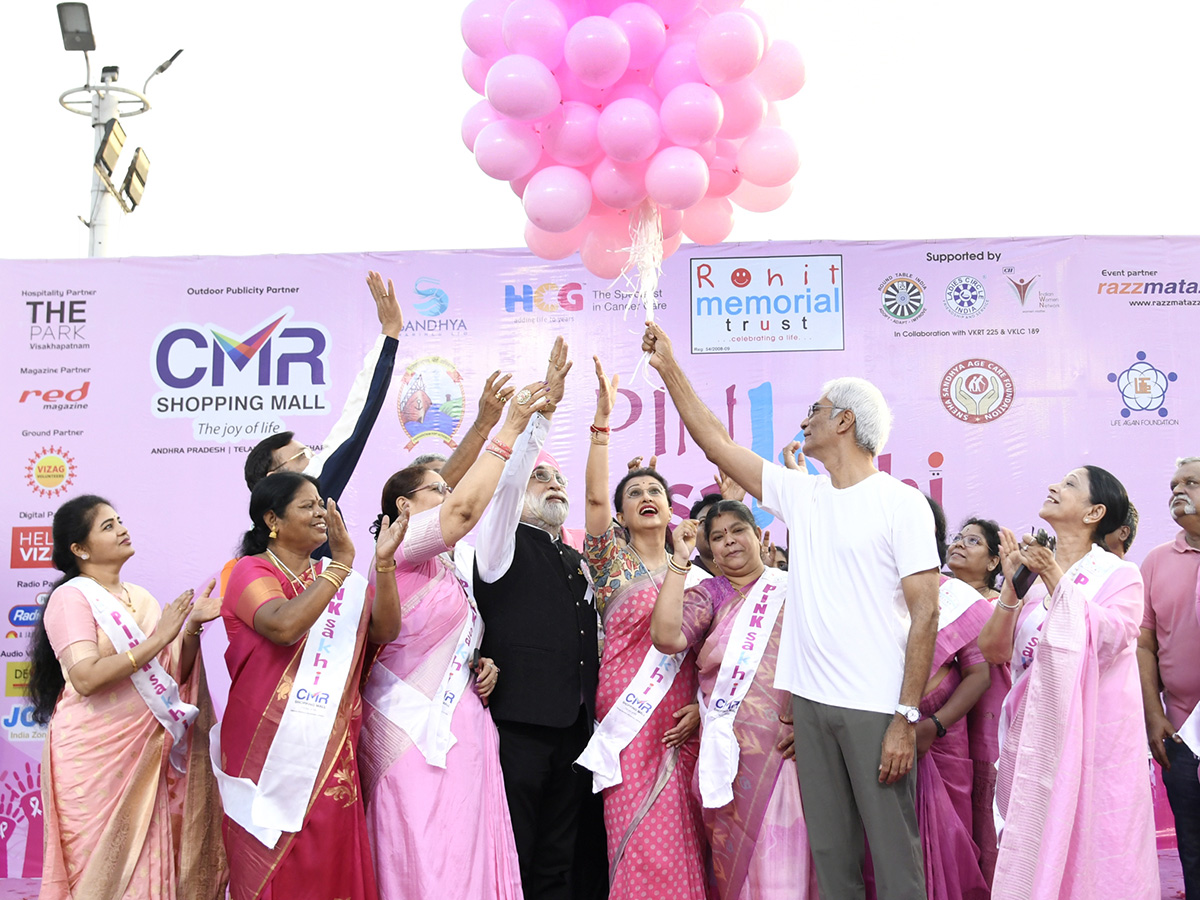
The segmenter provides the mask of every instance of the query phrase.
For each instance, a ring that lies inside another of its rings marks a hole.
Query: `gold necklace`
[[[128,589],[123,582],[119,583],[121,590],[121,594],[116,594],[97,579],[89,575],[85,576],[99,585],[111,594],[117,597],[130,612],[132,614],[136,615],[136,611],[131,600]]]
[[[285,564],[268,548],[266,552],[277,566],[289,577],[289,581],[295,589],[298,596],[304,589],[304,584],[302,576],[298,576]],[[306,571],[311,581],[313,577],[313,563],[310,558],[308,568]]]

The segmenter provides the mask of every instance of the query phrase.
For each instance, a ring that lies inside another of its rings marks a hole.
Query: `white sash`
[[[220,724],[215,725],[210,733],[210,757],[226,814],[268,848],[274,848],[282,833],[300,831],[354,661],[359,625],[365,600],[367,580],[356,572],[351,572],[306,636],[306,642],[277,731],[269,749],[257,784],[248,778],[231,776],[221,769]],[[329,560],[322,560],[318,567],[323,570]]]
[[[967,583],[956,578],[950,578],[941,584],[939,588],[939,611],[938,630],[940,631],[951,624],[976,602],[982,598],[981,594]]]
[[[181,700],[177,684],[155,657],[131,675],[132,683],[154,717],[170,734],[173,742],[169,761],[178,772],[186,773],[187,754],[186,735],[187,729],[198,716],[198,708]],[[79,590],[88,601],[96,622],[111,642],[120,656],[145,641],[145,635],[131,613],[115,600],[113,596],[97,582],[84,576],[76,576],[63,584]]]
[[[736,615],[714,687],[705,710],[699,754],[699,784],[703,806],[707,808],[721,808],[733,800],[732,785],[738,769],[740,750],[734,731],[734,721],[741,704],[752,684],[786,597],[787,573],[776,568],[766,568],[755,587],[754,598],[746,597]]]
[[[458,741],[451,731],[452,718],[457,705],[465,691],[469,690],[471,655],[481,644],[484,628],[473,596],[472,577],[474,550],[463,542],[455,546],[454,556],[456,575],[466,591],[469,607],[468,615],[460,633],[456,648],[438,688],[429,699],[382,664],[373,667],[363,694],[363,699],[408,735],[430,765],[445,769],[447,752]]]

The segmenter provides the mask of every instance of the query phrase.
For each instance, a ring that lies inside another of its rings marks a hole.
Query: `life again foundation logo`
[[[1108,373],[1108,381],[1116,385],[1124,404],[1120,412],[1122,419],[1129,419],[1134,412],[1147,412],[1154,413],[1163,420],[1169,415],[1165,404],[1169,385],[1179,378],[1176,372],[1165,372],[1147,362],[1147,355],[1143,350],[1136,353],[1136,362],[1120,373]],[[1178,424],[1175,420],[1155,424]]]
[[[284,308],[245,331],[237,331],[226,325],[179,323],[166,327],[155,340],[150,361],[152,372],[161,390],[153,396],[151,406],[154,417],[191,419],[195,440],[226,442],[255,440],[284,429],[283,415],[320,416],[329,411],[324,397],[330,386],[328,375],[329,332],[320,323],[296,321],[292,308]]]
[[[1004,368],[989,360],[976,358],[965,360],[954,365],[944,375],[941,382],[941,399],[946,410],[957,419],[968,424],[979,424],[993,421],[1003,415],[1011,407],[1014,396],[1014,384],[1012,378]]]
[[[26,482],[34,494],[41,497],[57,497],[67,492],[74,482],[77,472],[77,465],[74,458],[69,451],[60,446],[42,447],[27,458],[25,469]]]
[[[910,273],[897,273],[878,286],[881,296],[881,315],[894,321],[907,324],[919,320],[926,312],[924,297],[926,286],[923,281]]]
[[[461,425],[465,409],[465,397],[461,375],[449,360],[436,356],[418,359],[406,368],[399,387],[397,403],[398,416],[402,427],[410,439],[404,448],[410,451],[420,440],[431,437],[440,438],[450,449],[458,446],[452,438]]]

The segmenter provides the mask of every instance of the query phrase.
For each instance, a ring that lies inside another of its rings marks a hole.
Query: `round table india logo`
[[[74,481],[76,470],[76,463],[68,451],[61,447],[43,447],[28,458],[26,468],[26,476],[27,484],[35,494],[44,497],[57,496],[67,491]]]
[[[946,410],[954,417],[969,424],[977,424],[993,421],[1003,415],[1011,407],[1014,396],[1014,384],[1011,377],[1004,368],[989,360],[976,358],[965,360],[954,365],[946,372],[941,381],[941,399]]]

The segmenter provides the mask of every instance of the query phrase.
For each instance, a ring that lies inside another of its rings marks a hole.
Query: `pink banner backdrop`
[[[1143,516],[1133,560],[1174,533],[1165,502],[1176,456],[1198,454],[1200,362],[1193,348],[1200,309],[1200,239],[1065,237],[898,243],[785,242],[685,248],[666,262],[658,298],[632,296],[570,263],[549,263],[519,251],[459,251],[226,258],[0,261],[0,294],[7,347],[2,431],[3,521],[12,542],[4,596],[5,699],[0,716],[0,877],[40,875],[41,833],[39,770],[41,739],[23,695],[29,633],[56,573],[50,566],[50,521],[61,501],[87,491],[109,496],[123,516],[138,551],[124,575],[165,600],[202,583],[227,560],[249,520],[242,468],[247,450],[267,433],[286,428],[315,445],[328,433],[378,327],[363,276],[371,268],[394,280],[406,317],[391,394],[342,503],[362,558],[385,477],[422,452],[449,452],[473,418],[484,379],[494,370],[515,371],[518,384],[541,378],[554,335],[565,335],[576,363],[548,445],[570,478],[575,505],[569,525],[582,524],[582,482],[594,396],[591,354],[623,376],[612,441],[614,466],[636,455],[657,454],[680,515],[713,484],[713,470],[687,434],[653,373],[631,376],[640,361],[640,324],[651,301],[697,388],[739,442],[774,460],[829,377],[863,375],[882,387],[896,414],[893,436],[878,464],[943,502],[952,526],[977,513],[1022,530],[1034,521],[1048,484],[1079,463],[1101,464],[1123,480]],[[760,522],[783,544],[784,530],[760,510]]]

